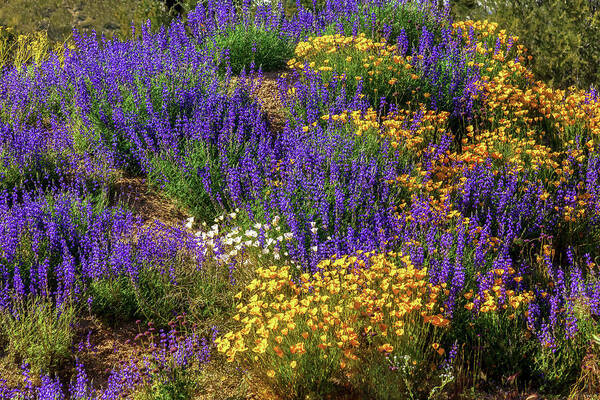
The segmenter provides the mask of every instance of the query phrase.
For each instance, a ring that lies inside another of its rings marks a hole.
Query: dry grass
[[[124,323],[116,327],[112,327],[95,317],[86,317],[79,320],[76,345],[82,341],[84,348],[78,353],[78,357],[85,367],[87,375],[92,381],[94,389],[98,389],[105,386],[110,372],[113,368],[117,368],[122,361],[128,360],[132,357],[141,355],[144,350],[138,343],[132,340],[138,332],[138,326],[132,322]],[[89,347],[87,347],[88,339],[89,334]]]

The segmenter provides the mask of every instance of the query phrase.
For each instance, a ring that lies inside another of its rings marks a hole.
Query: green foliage
[[[170,196],[176,199],[190,211],[192,215],[206,221],[212,220],[222,212],[225,206],[212,200],[211,193],[221,193],[226,187],[226,178],[220,169],[218,156],[218,152],[207,143],[195,141],[188,143],[188,151],[184,161],[189,168],[188,171],[184,171],[180,166],[175,157],[168,153],[159,155],[153,158],[152,167],[148,175],[149,184],[161,187]],[[203,169],[210,171],[209,187],[205,187],[205,183],[198,172]]]
[[[226,70],[228,62],[233,74],[238,74],[244,69],[248,70],[253,62],[255,69],[261,68],[264,72],[281,70],[287,61],[293,54],[293,44],[292,40],[275,31],[269,30],[263,26],[245,26],[238,24],[233,28],[217,34],[205,44],[211,52],[215,49],[221,50],[221,58],[218,62],[222,72]],[[226,55],[223,50],[227,51]]]
[[[136,278],[129,277],[105,278],[90,284],[89,295],[92,299],[92,312],[115,323],[140,318],[150,321],[154,321],[165,326],[174,316],[186,309],[187,299],[184,295],[184,288],[182,284],[176,285],[168,275],[152,268],[143,268]]]
[[[187,378],[185,373],[177,373],[174,380],[167,380],[154,382],[135,396],[135,400],[186,400],[191,399],[193,394],[195,385],[193,380],[188,377]]]
[[[540,382],[541,389],[549,392],[565,394],[580,376],[585,376],[585,371],[581,371],[584,358],[591,346],[591,356],[597,348],[594,344],[594,338],[600,334],[600,329],[597,323],[592,317],[589,307],[582,301],[575,301],[572,310],[574,316],[577,321],[577,330],[571,338],[559,337],[554,347],[544,347],[537,343],[538,347],[533,359],[532,367]]]
[[[171,275],[155,268],[142,268],[136,278],[124,276],[113,278],[105,278],[90,283],[88,290],[88,296],[92,298],[91,310],[94,314],[114,323],[133,320],[139,318],[165,326],[175,316],[182,313],[190,314],[195,321],[223,318],[231,308],[232,295],[227,271],[207,267],[201,271],[195,269],[183,260],[179,260]]]
[[[92,281],[89,286],[89,295],[92,299],[91,308],[92,312],[96,315],[104,317],[108,320],[116,323],[122,321],[132,320],[139,316],[140,312],[138,306],[135,291],[129,277],[122,276],[112,279],[108,278]]]
[[[511,34],[519,37],[519,42],[526,46],[533,57],[531,67],[537,78],[560,88],[564,88],[574,85],[586,89],[591,85],[598,87],[600,79],[600,15],[596,2],[591,0],[487,0],[476,2],[469,0],[456,0],[452,2],[455,18],[489,19],[499,23],[501,27]]]
[[[14,313],[4,312],[0,313],[0,344],[9,356],[18,364],[25,362],[29,363],[34,373],[55,371],[65,365],[71,358],[71,348],[74,337],[73,325],[76,318],[76,308],[72,303],[66,302],[58,307],[50,302],[44,300],[28,298],[16,301]]]
[[[527,330],[523,322],[523,314],[526,310],[520,309],[517,313],[513,310],[482,313],[476,320],[461,306],[458,310],[453,321],[452,340],[465,344],[465,360],[473,374],[470,378],[472,383],[500,382],[512,375],[516,374],[525,378],[531,378],[531,358],[538,343],[528,334],[524,334]],[[511,317],[513,313],[517,315]]]

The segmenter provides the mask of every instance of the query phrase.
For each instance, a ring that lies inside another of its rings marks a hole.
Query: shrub
[[[89,296],[92,300],[91,307],[91,311],[96,315],[104,317],[116,324],[122,321],[127,321],[135,319],[141,314],[137,303],[135,290],[131,282],[129,277],[123,276],[112,278],[106,278],[93,281],[89,284]]]
[[[209,51],[217,54],[219,68],[222,73],[229,67],[232,73],[237,75],[243,70],[250,70],[275,71],[281,70],[293,53],[293,42],[284,33],[268,29],[263,26],[250,25],[246,26],[240,23],[224,31],[216,33],[214,37],[206,39],[206,45]]]
[[[0,70],[13,67],[17,69],[28,63],[38,64],[47,58],[51,45],[46,34],[42,32],[38,32],[26,35],[20,34],[18,35],[14,33],[12,28],[0,27]]]
[[[194,268],[192,260],[179,259],[171,271],[161,271],[151,265],[140,269],[135,278],[125,275],[101,278],[90,283],[87,294],[91,300],[91,311],[96,315],[105,318],[113,324],[125,321],[131,321],[138,318],[156,323],[160,326],[165,326],[177,315],[181,313],[189,314],[194,321],[199,323],[207,319],[215,320],[225,318],[232,310],[232,294],[227,268],[205,265],[201,271]]]

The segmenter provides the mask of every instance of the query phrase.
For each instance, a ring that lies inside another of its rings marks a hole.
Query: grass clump
[[[116,324],[137,319],[153,322],[160,326],[165,326],[177,315],[188,314],[196,324],[206,320],[221,320],[233,310],[232,305],[233,296],[229,282],[229,273],[215,265],[211,267],[207,265],[202,271],[197,270],[188,262],[179,261],[171,273],[152,268],[142,268],[135,277],[124,275],[96,280],[89,284],[88,295],[91,299],[91,309],[92,313]]]
[[[137,400],[186,400],[191,399],[194,392],[194,384],[182,374],[175,374],[174,379],[170,380],[162,381],[158,379],[147,388],[141,391],[133,397]]]
[[[12,312],[5,310],[0,314],[0,341],[6,353],[15,363],[20,364],[24,362],[29,363],[33,372],[37,374],[53,372],[65,366],[72,357],[71,350],[75,334],[74,325],[76,318],[76,306],[71,302],[65,302],[59,306],[50,301],[31,297],[15,300]]]

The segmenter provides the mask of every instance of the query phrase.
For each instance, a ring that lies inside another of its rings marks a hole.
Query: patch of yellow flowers
[[[240,323],[240,328],[229,332],[216,340],[218,351],[225,354],[230,362],[237,361],[245,365],[262,366],[268,378],[291,372],[303,365],[314,365],[314,360],[333,365],[335,369],[351,370],[360,367],[361,358],[367,349],[384,355],[393,352],[396,347],[414,346],[417,332],[431,332],[448,327],[451,322],[440,313],[438,298],[445,291],[442,287],[429,284],[426,279],[427,271],[414,268],[408,256],[391,252],[386,254],[362,254],[324,260],[318,266],[321,272],[312,277],[305,273],[294,283],[290,267],[259,268],[255,279],[236,296],[240,300],[234,320]],[[312,363],[303,364],[304,358],[310,358]]]
[[[445,132],[447,128],[449,113],[444,111],[438,112],[426,109],[423,104],[419,104],[418,110],[402,109],[380,117],[374,109],[370,108],[363,112],[358,110],[346,110],[338,114],[328,115],[322,115],[321,120],[341,124],[351,124],[352,131],[357,136],[362,136],[369,132],[379,133],[380,138],[390,140],[391,147],[403,149],[417,158],[422,155],[430,140],[441,137]],[[308,132],[315,127],[316,123],[310,126],[304,126],[303,131]]]
[[[365,85],[375,85],[372,89],[375,95],[385,95],[376,91],[385,89],[392,96],[395,88],[400,88],[408,80],[416,80],[420,77],[414,73],[411,57],[404,57],[397,54],[396,46],[392,46],[383,41],[374,41],[362,33],[357,36],[343,36],[338,34],[312,37],[296,46],[295,57],[288,61],[289,68],[301,71],[308,67],[323,74],[326,83],[332,78],[333,71],[337,73],[337,78],[341,79],[346,75],[347,83],[354,87],[360,80]]]
[[[300,60],[305,59],[311,59],[320,54],[332,54],[349,49],[354,49],[363,52],[372,52],[379,53],[380,56],[385,57],[392,55],[395,50],[395,46],[390,46],[385,42],[378,42],[366,37],[363,32],[357,36],[344,36],[339,34],[310,37],[307,41],[298,43],[295,50],[295,57]],[[304,65],[298,60],[292,59],[288,61],[288,66],[301,69]],[[374,58],[367,61],[372,61],[375,66],[381,63],[381,60],[375,60]],[[352,62],[350,58],[347,62]]]

